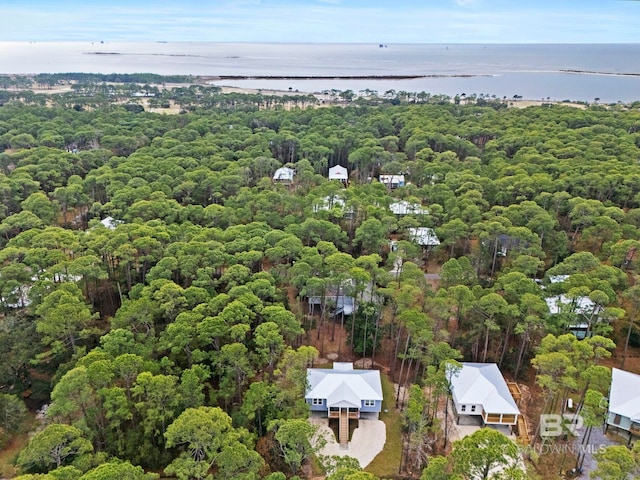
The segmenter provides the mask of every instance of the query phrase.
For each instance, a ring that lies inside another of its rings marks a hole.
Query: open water
[[[515,95],[528,99],[575,100],[592,102],[597,97],[602,102],[629,102],[640,100],[640,44],[546,44],[538,45],[516,44],[278,44],[178,42],[0,42],[0,73],[59,73],[63,72],[187,74],[210,76],[296,76],[319,77],[346,76],[426,76],[412,79],[267,79],[227,80],[215,83],[250,88],[292,90],[315,92],[334,89],[360,91],[368,89],[383,93],[389,90],[454,95],[461,93],[511,98]]]

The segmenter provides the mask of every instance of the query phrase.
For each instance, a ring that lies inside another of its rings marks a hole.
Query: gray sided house
[[[609,410],[607,420],[607,429],[611,426],[616,428],[621,432],[628,432],[628,440],[630,444],[634,437],[640,437],[640,375],[639,375],[612,367],[612,376],[609,400]]]
[[[382,384],[380,380],[380,372],[376,370],[353,370],[353,363],[341,362],[334,362],[333,368],[307,368],[307,392],[304,397],[312,413],[316,412],[326,416],[330,419],[338,419],[338,440],[342,446],[348,448],[349,438],[349,423],[350,419],[369,418],[377,419],[382,407]]]

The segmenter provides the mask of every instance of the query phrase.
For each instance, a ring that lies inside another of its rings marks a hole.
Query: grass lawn
[[[400,465],[402,449],[401,439],[402,425],[401,414],[396,413],[395,408],[395,393],[393,385],[386,375],[382,374],[381,379],[384,399],[380,418],[386,425],[386,442],[383,449],[364,470],[371,473],[381,478],[390,478],[398,475]]]

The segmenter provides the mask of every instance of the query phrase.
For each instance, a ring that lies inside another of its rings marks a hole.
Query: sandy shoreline
[[[218,86],[223,94],[256,94],[282,96],[306,96],[311,95],[317,98],[321,103],[330,103],[332,99],[331,95],[325,94],[321,92],[312,92],[292,90],[286,90],[267,88],[252,88],[235,86],[231,84],[227,85],[220,85],[218,80],[214,80],[219,77],[202,77],[198,84],[204,83],[208,86]],[[507,100],[507,103],[510,108],[525,108],[531,106],[539,106],[549,104],[557,104],[577,108],[584,109],[588,106],[583,103],[548,100],[521,99],[516,101],[511,100]],[[68,93],[73,91],[71,83],[62,85],[57,85],[50,88],[29,88],[34,94],[61,94]],[[167,90],[174,88],[186,88],[191,84],[168,83],[161,85],[154,85],[160,89]],[[170,113],[170,109],[154,108],[148,108],[147,99],[143,99],[143,103],[148,111]]]

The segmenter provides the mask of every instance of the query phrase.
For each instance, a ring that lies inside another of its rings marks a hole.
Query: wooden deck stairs
[[[530,437],[528,431],[528,426],[525,418],[523,415],[519,415],[517,425],[517,436],[523,445],[530,445]]]
[[[528,426],[524,415],[520,414],[518,416],[516,428],[517,432],[517,438],[525,445],[529,445],[530,441],[530,437],[528,431]],[[517,383],[515,382],[507,382],[508,387],[511,394],[517,406],[520,407],[522,400],[522,393]]]
[[[349,419],[348,412],[345,408],[345,410],[341,410],[340,414],[339,423],[339,443],[342,448],[348,448],[349,432]]]

